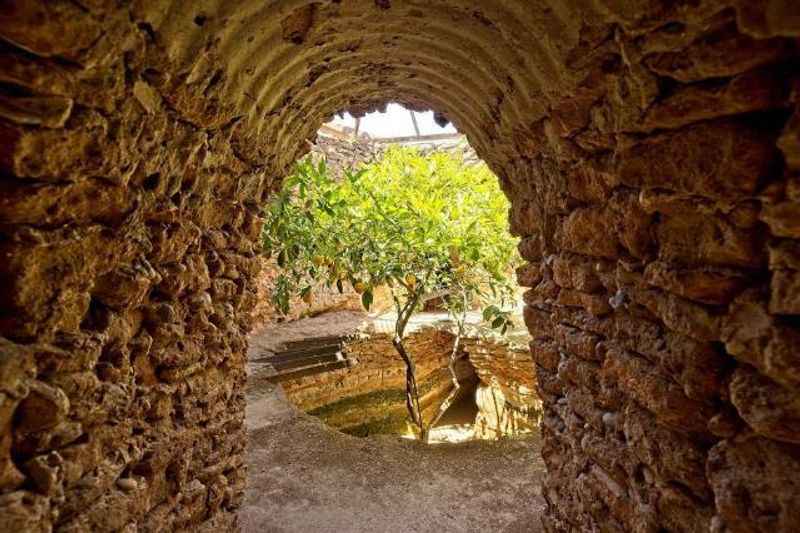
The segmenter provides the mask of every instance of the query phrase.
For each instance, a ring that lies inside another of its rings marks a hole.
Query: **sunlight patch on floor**
[[[453,424],[449,425],[438,426],[430,430],[429,439],[429,444],[444,443],[453,443],[464,442],[474,440],[473,424]]]
[[[473,424],[449,424],[435,427],[429,431],[428,444],[457,443],[470,441],[475,439]],[[417,440],[417,435],[410,429],[400,437],[410,440]]]

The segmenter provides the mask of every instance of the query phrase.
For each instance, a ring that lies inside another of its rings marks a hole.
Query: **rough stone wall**
[[[360,137],[358,138],[343,139],[328,135],[320,134],[309,151],[314,161],[325,160],[328,168],[337,176],[343,177],[344,172],[348,170],[354,171],[364,164],[372,163],[379,159],[384,149],[381,145]]]
[[[280,381],[288,397],[296,406],[320,418],[330,426],[352,434],[403,433],[408,429],[405,390],[405,367],[392,344],[390,334],[382,332],[366,332],[345,343],[343,355],[348,362],[348,367]],[[461,339],[461,348],[455,368],[461,388],[454,401],[464,394],[474,394],[476,385],[497,389],[486,394],[491,405],[483,409],[496,417],[486,421],[486,429],[479,433],[481,438],[494,438],[512,433],[499,431],[511,420],[518,431],[536,428],[542,406],[535,392],[535,378],[531,370],[532,361],[529,350],[514,348],[505,342],[479,337],[468,336]],[[427,326],[409,333],[405,345],[415,360],[424,418],[430,423],[453,388],[448,365],[455,336],[444,326]],[[504,424],[497,424],[501,414]]]
[[[271,301],[271,297],[274,286],[274,281],[280,272],[280,268],[274,258],[268,259],[262,256],[258,258],[262,267],[254,281],[256,293],[256,301],[252,313],[253,331],[258,331],[276,322],[296,320],[303,317],[312,316],[329,311],[340,310],[362,310],[361,297],[350,287],[345,287],[341,295],[336,288],[326,288],[323,284],[315,288],[312,294],[311,300],[307,303],[299,297],[293,297],[289,303],[289,312],[285,314],[275,308]]]
[[[530,371],[533,363],[530,350],[506,339],[495,339],[487,335],[464,338],[464,348],[481,383],[475,392],[475,399],[478,411],[474,427],[474,435],[480,439],[494,439],[538,431],[542,412],[542,403],[537,394],[535,374]]]
[[[249,315],[254,299],[255,248],[261,228],[258,213],[266,195],[266,172],[238,157],[230,139],[231,123],[210,112],[193,112],[185,106],[202,99],[202,91],[177,105],[156,87],[171,68],[150,26],[132,19],[127,9],[114,10],[111,3],[7,2],[0,11],[0,86],[0,285],[0,531],[155,531],[201,529],[216,531],[235,529],[235,513],[244,489],[244,354]],[[196,84],[213,85],[213,73],[195,72]]]
[[[475,165],[481,163],[482,161],[472,146],[462,140],[454,142],[450,141],[444,142],[440,141],[428,142],[410,142],[405,145],[419,150],[422,154],[427,155],[436,152],[445,152],[457,157],[461,157],[466,165]]]
[[[520,280],[531,287],[526,310],[541,397],[545,400],[544,453],[549,470],[547,527],[552,530],[653,531],[790,531],[800,529],[798,419],[800,124],[797,72],[798,5],[793,0],[517,0],[358,0],[46,1],[9,0],[0,11],[0,284],[0,530],[231,529],[244,475],[241,465],[245,334],[253,298],[254,248],[259,236],[258,209],[322,122],[343,108],[359,114],[393,99],[419,109],[431,107],[454,122],[498,175],[513,202],[511,221],[529,265]]]
[[[484,385],[498,387],[512,409],[523,412],[536,412],[541,410],[541,403],[536,393],[536,383],[535,376],[530,370],[533,364],[530,350],[524,349],[500,339],[494,339],[482,337],[469,337],[464,339],[464,348],[476,373]]]
[[[796,262],[799,242],[798,91],[797,42],[785,39],[755,40],[736,29],[749,26],[745,12],[685,10],[682,16],[638,21],[595,49],[609,55],[569,101],[554,107],[539,128],[547,142],[520,165],[512,186],[512,228],[524,238],[519,248],[529,264],[518,273],[522,284],[533,288],[524,295],[540,394],[545,402],[543,454],[549,473],[544,492],[549,506],[545,524],[552,531],[793,531],[800,528],[800,486],[790,473],[800,468],[800,351],[800,273]]]

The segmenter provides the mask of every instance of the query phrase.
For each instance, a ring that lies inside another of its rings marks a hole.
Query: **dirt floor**
[[[249,391],[247,418],[250,441],[247,458],[249,486],[240,516],[243,533],[292,532],[354,532],[539,532],[544,503],[540,493],[540,484],[544,471],[537,438],[496,442],[476,441],[457,444],[424,445],[397,437],[384,436],[361,439],[333,431],[314,418],[297,411],[288,401],[279,387],[265,385]]]

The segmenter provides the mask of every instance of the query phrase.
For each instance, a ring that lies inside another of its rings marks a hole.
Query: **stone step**
[[[316,354],[312,353],[305,355],[279,359],[271,358],[267,359],[273,366],[277,372],[282,372],[288,370],[311,366],[324,363],[334,362],[340,359],[338,348],[334,351],[327,351]]]
[[[279,372],[274,375],[267,378],[267,380],[273,383],[281,383],[287,381],[292,380],[345,368],[349,365],[346,360],[336,360],[338,361],[328,362],[302,367],[283,372]]]
[[[326,335],[328,336],[311,337],[302,339],[286,341],[281,347],[278,353],[291,353],[297,351],[303,351],[318,348],[322,348],[330,346],[341,346],[344,341],[348,338],[348,335]]]
[[[300,358],[326,354],[334,354],[342,350],[342,344],[330,344],[328,345],[324,345],[307,347],[302,349],[286,350],[279,351],[267,356],[264,358],[274,363],[280,363],[293,360]]]

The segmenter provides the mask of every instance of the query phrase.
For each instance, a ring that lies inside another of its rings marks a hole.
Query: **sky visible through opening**
[[[366,133],[373,138],[407,137],[416,135],[409,110],[397,103],[392,103],[388,105],[386,113],[374,112],[366,115],[361,121],[359,132]],[[450,133],[454,134],[458,132],[453,125],[449,123],[444,129],[437,125],[433,118],[433,111],[414,112],[421,135],[429,135]],[[337,128],[347,127],[355,129],[355,118],[346,112],[343,119],[337,115],[328,124]]]

